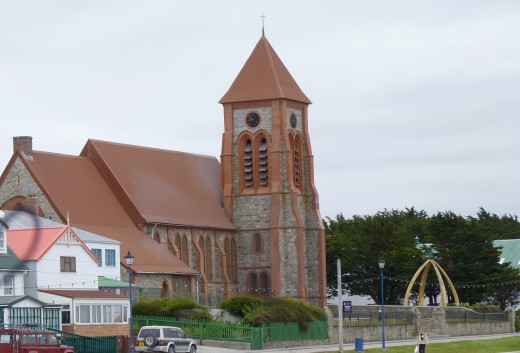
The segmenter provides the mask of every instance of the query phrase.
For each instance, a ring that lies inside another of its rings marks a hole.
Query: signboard
[[[352,313],[352,302],[350,301],[343,301],[343,315],[350,314]]]

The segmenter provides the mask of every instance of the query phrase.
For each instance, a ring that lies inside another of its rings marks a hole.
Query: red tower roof
[[[240,72],[227,92],[218,103],[224,104],[229,103],[273,99],[283,98],[305,103],[310,104],[311,102],[302,91],[268,41],[265,36],[262,36]]]

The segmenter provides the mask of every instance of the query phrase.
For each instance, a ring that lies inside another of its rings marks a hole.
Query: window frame
[[[76,257],[70,256],[60,256],[60,272],[65,272],[69,273],[76,272]]]
[[[15,293],[14,276],[12,275],[5,275],[3,276],[3,280],[4,294],[2,295],[9,296],[13,296]],[[11,282],[9,286],[7,285],[8,280]]]

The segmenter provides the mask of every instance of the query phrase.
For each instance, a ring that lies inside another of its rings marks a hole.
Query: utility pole
[[[338,331],[339,343],[339,353],[343,353],[343,314],[342,291],[342,283],[341,276],[342,278],[341,269],[341,263],[340,259],[337,259],[337,279],[338,285],[337,289],[338,301],[338,327],[339,333]]]

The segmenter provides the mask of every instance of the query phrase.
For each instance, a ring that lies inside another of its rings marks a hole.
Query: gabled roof
[[[70,227],[66,226],[60,226],[62,227],[20,229],[8,230],[7,235],[7,240],[8,244],[16,254],[21,261],[39,261],[60,239],[67,233],[73,239],[78,242],[93,259],[99,263],[98,259]]]
[[[4,210],[6,214],[4,218],[10,230],[18,229],[37,228],[44,228],[61,227],[63,224],[50,219],[41,217],[22,211]],[[99,243],[112,244],[116,245],[121,243],[119,241],[99,235],[74,227],[72,227],[73,231],[80,237],[83,242],[88,243],[92,242]]]
[[[227,92],[218,103],[231,103],[282,98],[310,104],[311,102],[302,91],[272,47],[264,35],[262,36],[243,67]]]
[[[27,159],[20,153],[16,154],[24,164],[49,201],[64,221],[67,212],[70,216],[70,222],[77,228],[96,234],[104,235],[121,243],[120,262],[125,265],[124,257],[129,249],[136,258],[132,269],[137,272],[194,275],[198,273],[158,243],[138,229],[91,160],[86,157],[78,157],[52,153],[32,151],[32,159]],[[15,162],[12,158],[10,165]]]
[[[96,165],[111,188],[135,223],[157,223],[198,227],[205,228],[234,229],[234,226],[226,215],[222,206],[222,193],[220,164],[216,158],[207,156],[94,140],[89,140],[82,151],[81,156],[89,157]]]
[[[20,271],[22,272],[29,271],[28,267],[20,260],[9,246],[7,246],[6,254],[0,254],[0,270],[4,270],[16,272]]]
[[[40,307],[45,307],[49,305],[39,300],[38,299],[28,295],[24,295],[20,296],[0,296],[0,305],[4,305],[10,307],[21,302],[25,301],[24,306],[26,307],[28,306],[30,302],[32,302]]]
[[[520,239],[506,239],[502,240],[493,240],[493,246],[497,248],[500,247],[501,254],[500,257],[504,259],[504,262],[509,262],[513,268],[520,269]]]

